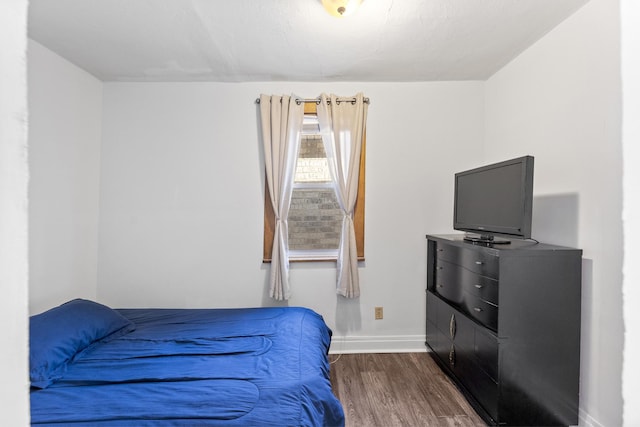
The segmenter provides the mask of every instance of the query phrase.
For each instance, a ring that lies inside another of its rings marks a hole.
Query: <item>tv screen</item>
[[[454,229],[478,234],[480,236],[468,236],[468,240],[501,243],[508,243],[508,240],[495,240],[494,236],[506,236],[527,239],[531,237],[532,204],[533,190],[533,173],[534,159],[531,155],[522,157],[481,167],[455,174],[454,217]]]

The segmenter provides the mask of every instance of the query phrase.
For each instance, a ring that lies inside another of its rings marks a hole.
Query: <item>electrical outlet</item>
[[[378,320],[383,319],[383,307],[375,307],[375,320]]]

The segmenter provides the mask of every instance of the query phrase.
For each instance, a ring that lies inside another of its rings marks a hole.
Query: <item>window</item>
[[[315,103],[306,103],[303,130],[297,162],[292,199],[288,217],[290,261],[319,260],[332,260],[337,258],[337,251],[340,240],[343,214],[338,204],[332,184],[322,141],[319,130]],[[364,137],[360,160],[360,172],[358,184],[358,194],[354,214],[354,221],[358,259],[364,261],[364,181],[365,139]],[[267,187],[265,187],[264,234],[263,261],[270,262],[272,249],[275,220]]]

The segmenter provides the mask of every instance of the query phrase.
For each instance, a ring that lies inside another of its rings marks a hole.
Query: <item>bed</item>
[[[327,355],[331,333],[320,315],[309,309],[293,307],[232,309],[113,309],[89,300],[77,299],[30,318],[31,425],[158,426],[340,426],[345,424],[342,406],[332,393]]]

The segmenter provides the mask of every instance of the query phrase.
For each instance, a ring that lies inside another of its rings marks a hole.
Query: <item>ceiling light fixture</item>
[[[321,0],[324,7],[328,13],[335,17],[344,17],[354,13],[359,6],[362,0]]]

